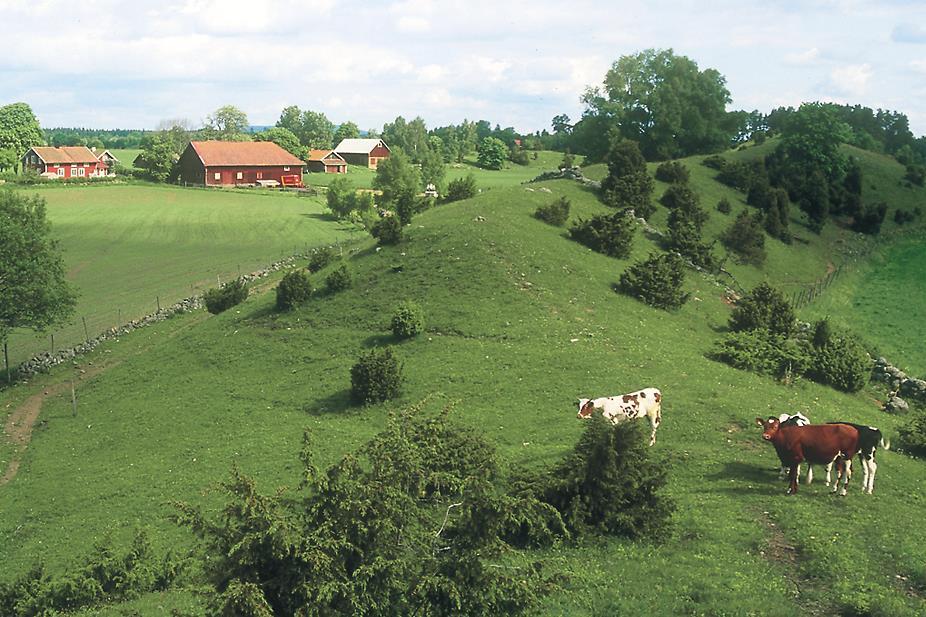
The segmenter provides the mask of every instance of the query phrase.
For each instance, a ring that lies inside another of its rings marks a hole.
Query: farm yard
[[[301,435],[308,428],[315,464],[324,469],[383,430],[389,414],[430,397],[426,409],[453,403],[452,420],[488,438],[506,467],[547,470],[569,452],[584,428],[576,416],[577,399],[656,386],[663,392],[663,422],[650,454],[668,470],[666,493],[678,504],[669,532],[651,543],[611,538],[508,553],[499,564],[518,569],[530,562],[563,576],[533,610],[537,615],[664,614],[766,615],[847,614],[871,607],[885,615],[918,615],[924,610],[926,530],[919,523],[926,486],[922,462],[895,451],[881,451],[875,494],[862,496],[859,469],[845,498],[833,497],[820,480],[787,499],[774,450],[762,440],[753,418],[800,410],[816,422],[846,420],[877,425],[890,437],[906,419],[881,412],[874,399],[885,394],[874,385],[853,396],[803,378],[786,385],[708,358],[731,313],[715,277],[689,271],[684,288],[693,298],[676,312],[659,311],[611,290],[625,268],[657,246],[653,236],[637,228],[630,258],[617,260],[591,251],[534,217],[535,209],[563,196],[570,200],[572,221],[607,211],[591,191],[570,180],[525,185],[505,171],[483,172],[489,192],[418,214],[401,245],[377,248],[367,236],[357,236],[347,252],[354,285],[340,293],[318,293],[297,311],[277,313],[272,293],[258,293],[223,315],[185,314],[122,338],[30,384],[0,392],[0,407],[15,408],[32,392],[86,371],[78,384],[76,417],[68,389],[48,395],[15,479],[0,487],[5,513],[0,522],[0,580],[12,578],[39,558],[57,572],[107,538],[126,547],[137,529],[146,529],[155,553],[193,548],[193,534],[170,521],[179,500],[218,514],[224,498],[215,488],[236,466],[266,494],[299,487]],[[133,186],[46,191],[52,220],[69,260],[100,254],[90,248],[119,236],[122,246],[143,246],[150,262],[206,287],[219,257],[229,277],[244,246],[259,264],[307,236],[322,244],[350,238],[349,230],[324,219],[317,199]],[[747,288],[767,279],[795,289],[812,284],[866,241],[831,225],[817,241],[794,221],[799,242],[789,247],[771,243],[765,268],[728,263],[731,274]],[[360,407],[350,402],[350,368],[358,354],[388,343],[405,363],[407,382],[399,400]],[[855,306],[837,300],[857,288],[875,315],[883,279],[902,281],[904,272],[879,268],[876,261],[850,263],[846,274],[797,317],[811,320],[818,312],[851,321]],[[154,614],[170,608],[189,615],[204,611],[205,598],[193,583],[80,615]],[[402,343],[389,334],[389,316],[398,302],[415,298],[427,316],[425,333]],[[724,197],[743,210],[743,195],[716,182],[697,157],[683,160],[706,206]],[[99,222],[104,212],[131,203],[119,226],[93,234],[80,219]],[[707,234],[719,234],[737,212],[711,212]],[[185,255],[201,264],[200,274],[183,270],[166,255]],[[108,287],[102,283],[85,294],[105,306]],[[192,213],[207,230],[199,234],[182,222]],[[668,212],[659,206],[651,225],[664,228]],[[333,266],[309,277],[318,288]],[[910,206],[924,195],[915,191],[901,206]],[[154,202],[166,204],[156,218],[151,209]],[[93,205],[103,194],[110,206]],[[14,456],[8,445],[0,460]]]

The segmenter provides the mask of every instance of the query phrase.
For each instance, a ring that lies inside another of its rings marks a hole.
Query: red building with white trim
[[[307,171],[312,172],[337,173],[347,173],[347,161],[333,150],[310,150],[307,162]]]
[[[304,162],[276,144],[268,141],[256,142],[191,141],[178,161],[181,183],[208,186],[261,185],[283,185],[283,176],[297,175],[300,179],[305,166]]]
[[[108,167],[106,163],[98,158],[90,149],[84,146],[49,147],[37,146],[29,149],[21,158],[23,168],[34,170],[44,177],[61,179],[108,176]]]
[[[342,140],[335,149],[335,152],[352,165],[362,165],[375,170],[379,162],[389,157],[391,153],[389,148],[382,139],[369,138],[363,139],[357,139],[351,138]]]

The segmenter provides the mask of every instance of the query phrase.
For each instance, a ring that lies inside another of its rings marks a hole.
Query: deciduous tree
[[[18,160],[29,148],[45,143],[43,134],[38,122],[29,105],[25,103],[15,103],[0,107],[0,150],[13,150]]]

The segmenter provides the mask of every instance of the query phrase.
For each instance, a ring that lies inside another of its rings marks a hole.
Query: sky
[[[152,2],[111,0],[0,0],[0,105],[21,101],[30,104],[43,127],[154,128],[164,121],[183,119],[198,127],[218,107],[231,104],[245,111],[252,125],[273,125],[288,104],[325,113],[334,123],[353,121],[363,129],[377,128],[399,116],[424,118],[430,128],[479,118],[526,133],[549,128],[552,117],[564,113],[576,120],[584,109],[579,99],[586,87],[600,85],[610,65],[620,57],[651,48],[668,48],[724,75],[733,100],[728,109],[767,110],[814,100],[856,104],[905,112],[916,136],[926,134],[926,0],[802,0],[645,0],[411,0],[367,2],[348,0],[167,0]]]

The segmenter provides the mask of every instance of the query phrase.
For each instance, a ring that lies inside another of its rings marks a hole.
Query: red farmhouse
[[[390,156],[390,150],[383,140],[371,138],[363,139],[356,139],[352,138],[342,140],[335,149],[335,152],[352,165],[362,165],[374,170],[377,169],[378,163]]]
[[[340,173],[347,173],[347,163],[345,159],[332,150],[310,150],[307,164],[309,172]]]
[[[33,169],[43,176],[50,178],[76,178],[104,176],[108,174],[108,167],[106,163],[98,158],[91,150],[84,146],[56,147],[45,147],[37,146],[29,149],[21,159],[24,169]]]
[[[179,160],[180,178],[183,183],[209,186],[252,185],[277,186],[284,183],[284,175],[289,177],[285,183],[291,185],[294,174],[300,181],[305,163],[273,142],[247,142],[191,141]]]

